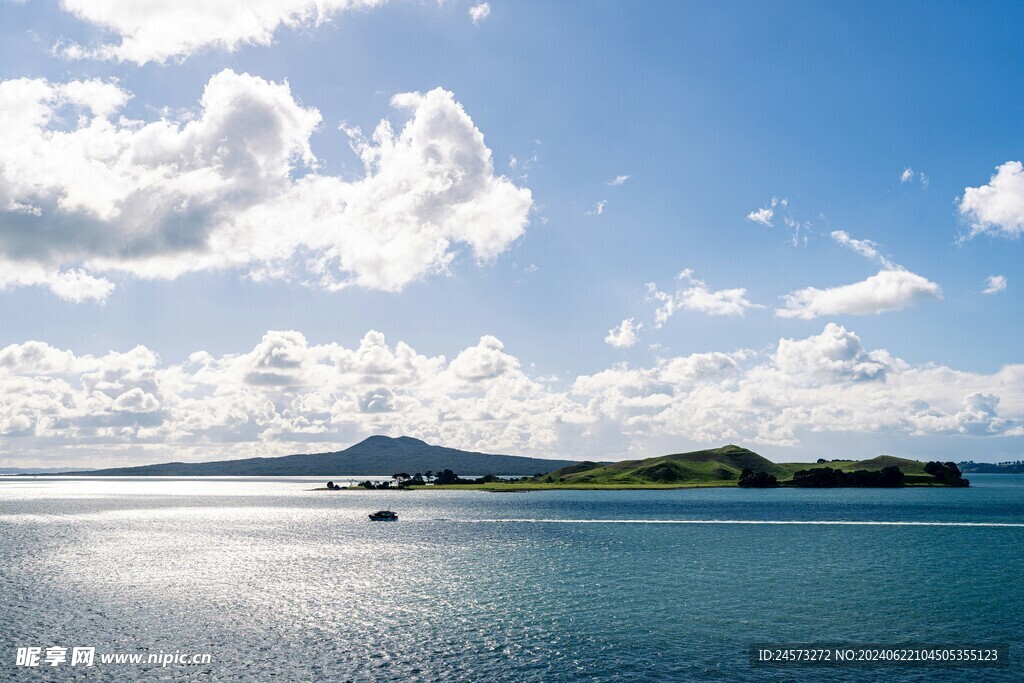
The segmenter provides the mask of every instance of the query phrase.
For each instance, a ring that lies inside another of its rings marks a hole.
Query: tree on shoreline
[[[924,468],[925,472],[933,476],[940,482],[948,486],[959,487],[964,487],[969,486],[969,480],[964,479],[960,470],[956,463],[952,462],[943,463],[938,461],[929,461]]]
[[[792,482],[797,487],[856,487],[889,488],[904,486],[904,474],[898,467],[890,466],[879,471],[865,470],[858,470],[851,472],[825,467],[798,471],[794,474]]]
[[[745,488],[773,488],[781,485],[775,476],[763,471],[755,472],[750,469],[743,469],[738,482],[739,486]]]

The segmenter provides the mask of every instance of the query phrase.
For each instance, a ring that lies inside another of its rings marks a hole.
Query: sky
[[[665,2],[458,0],[147,0],[0,0],[0,464],[7,466],[108,466],[336,451],[373,434],[404,435],[463,449],[557,458],[638,458],[737,442],[777,461],[893,455],[926,459],[1020,460],[1024,451],[1024,355],[1021,350],[1024,210],[1024,76],[1019,3]]]

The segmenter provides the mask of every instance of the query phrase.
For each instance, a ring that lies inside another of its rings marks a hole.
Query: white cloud
[[[634,346],[638,340],[638,332],[643,327],[642,323],[636,324],[634,318],[629,318],[622,321],[619,326],[610,330],[604,340],[608,344],[616,348],[628,348]]]
[[[601,200],[591,209],[586,211],[584,215],[591,216],[598,216],[603,214],[605,207],[607,203],[607,200]]]
[[[749,310],[763,307],[746,299],[746,288],[737,288],[713,291],[709,289],[704,281],[694,278],[692,269],[685,269],[677,277],[685,284],[674,294],[660,291],[654,282],[647,283],[648,300],[659,304],[655,314],[655,326],[660,328],[677,310],[689,310],[712,316],[743,316]]]
[[[234,51],[245,45],[270,45],[279,27],[296,28],[321,25],[340,12],[371,8],[383,4],[384,0],[248,0],[244,2],[227,2],[220,0],[149,0],[145,3],[134,0],[62,0],[61,7],[78,18],[116,35],[120,41],[87,46],[71,43],[58,44],[57,51],[71,58],[106,59],[133,62],[140,65],[153,61],[162,63],[173,58],[186,58],[205,49]]]
[[[393,292],[432,273],[446,273],[461,246],[482,262],[496,257],[524,232],[532,202],[530,191],[494,174],[492,155],[470,117],[446,90],[395,95],[392,105],[409,113],[409,120],[397,131],[383,120],[369,139],[357,129],[343,128],[364,165],[364,176],[352,181],[319,173],[309,139],[322,120],[318,111],[297,104],[288,86],[226,70],[209,79],[197,113],[184,121],[129,122],[117,113],[131,95],[113,83],[90,81],[55,84],[39,78],[0,81],[0,121],[9,142],[0,149],[0,208],[0,258],[33,275],[6,278],[5,284],[47,284],[65,298],[105,298],[112,286],[96,274],[119,271],[150,278],[173,278],[191,270],[244,269],[256,278],[290,278],[328,289],[356,285]]]
[[[928,188],[930,180],[926,174],[922,172],[915,172],[911,167],[905,167],[900,176],[900,180],[901,184],[912,183],[916,177],[923,188]]]
[[[882,254],[875,241],[855,239],[843,230],[831,232],[832,239],[840,245],[882,266],[884,270],[860,282],[824,289],[809,287],[784,295],[784,307],[775,310],[778,317],[809,319],[829,315],[868,315],[904,309],[922,300],[930,299],[942,300],[941,287],[919,275],[906,270]]]
[[[806,246],[809,240],[810,222],[801,222],[788,216],[784,218],[784,223],[790,232],[790,244],[793,246]]]
[[[487,335],[481,338],[477,346],[468,348],[459,353],[448,369],[459,379],[471,382],[475,382],[494,379],[518,370],[519,366],[518,360],[504,352],[504,346],[502,342],[493,336]]]
[[[630,175],[617,175],[616,177],[606,183],[606,185],[614,187],[620,186],[626,183],[631,177]]]
[[[773,225],[772,221],[774,214],[773,208],[764,207],[751,212],[746,216],[747,220],[769,227]]]
[[[1007,287],[1007,280],[1005,276],[1001,275],[992,275],[987,278],[986,283],[986,287],[982,293],[988,295],[993,295],[1005,291]]]
[[[38,286],[45,287],[61,299],[75,303],[90,301],[104,303],[115,288],[114,284],[107,279],[92,276],[80,269],[61,270],[50,270],[35,264],[24,264],[0,259],[0,291],[17,287]]]
[[[820,335],[800,340],[781,339],[773,357],[775,367],[791,377],[802,377],[801,383],[810,384],[840,380],[865,381],[883,379],[893,362],[886,352],[865,352],[857,335],[834,323],[828,323]]]
[[[933,363],[912,366],[884,350],[868,350],[856,334],[830,322],[819,334],[800,339],[782,339],[768,350],[711,351],[661,359],[651,366],[634,368],[624,364],[578,376],[566,389],[549,378],[531,376],[500,340],[487,335],[452,357],[423,355],[401,341],[391,346],[379,332],[369,331],[357,345],[312,344],[298,331],[268,332],[251,350],[217,356],[198,350],[181,363],[165,364],[145,347],[100,356],[80,355],[36,341],[0,348],[0,446],[8,457],[24,461],[39,453],[63,454],[69,463],[179,459],[193,460],[331,450],[374,433],[407,434],[438,443],[477,450],[561,456],[584,453],[595,458],[632,452],[645,455],[652,438],[694,442],[795,445],[810,434],[960,435],[971,438],[1024,435],[1024,365],[1009,365],[991,374],[969,373]]]
[[[746,220],[768,227],[774,227],[776,220],[781,219],[789,235],[789,241],[791,245],[796,246],[806,245],[809,239],[810,222],[802,221],[794,217],[789,208],[789,202],[788,198],[773,197],[767,205],[747,214]]]
[[[994,234],[1009,237],[1018,237],[1024,234],[1024,165],[1019,161],[1009,161],[999,166],[987,185],[975,188],[966,187],[959,204],[961,215],[970,222],[970,232],[965,238],[969,239],[983,233]]]
[[[542,141],[534,139],[530,141],[531,148],[519,156],[511,155],[508,164],[508,169],[519,173],[515,177],[520,181],[525,181],[528,177],[529,173],[539,162],[539,150],[542,145]]]
[[[135,387],[116,397],[110,406],[110,410],[116,413],[120,412],[137,413],[153,413],[159,409],[159,401],[151,394],[144,391],[139,387]]]
[[[491,10],[488,2],[484,2],[470,7],[468,12],[474,25],[478,25],[488,18]]]
[[[809,319],[833,315],[870,315],[903,309],[927,299],[938,300],[942,298],[940,286],[917,274],[902,269],[883,270],[861,282],[824,289],[809,287],[784,295],[784,307],[775,310],[778,317]]]
[[[870,240],[860,240],[852,238],[849,234],[841,230],[831,232],[831,237],[839,244],[870,260],[874,261],[887,268],[891,268],[898,267],[878,251],[878,244]]]
[[[65,300],[77,303],[90,300],[104,303],[114,288],[114,284],[103,278],[96,278],[80,270],[71,270],[55,273],[47,278],[47,285],[54,294]]]

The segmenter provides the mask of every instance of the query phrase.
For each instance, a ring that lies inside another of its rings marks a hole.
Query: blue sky
[[[10,464],[106,464],[331,450],[378,431],[473,449],[552,456],[633,457],[736,441],[779,460],[893,454],[988,460],[1017,459],[1024,441],[1024,363],[1020,353],[1020,235],[1024,228],[1024,181],[1021,174],[1019,7],[1009,3],[753,3],[489,2],[485,14],[477,2],[368,2],[311,16],[312,2],[252,4],[245,17],[230,3],[168,3],[146,15],[128,3],[0,3],[0,117],[24,114],[30,95],[49,119],[7,124],[0,157],[0,318],[0,382],[10,398],[0,404],[0,444]],[[391,122],[391,148],[370,137],[381,119]],[[352,146],[376,158],[371,172]],[[404,362],[400,342],[421,360]]]

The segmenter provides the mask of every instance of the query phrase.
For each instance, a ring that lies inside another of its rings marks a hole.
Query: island
[[[583,461],[532,476],[502,477],[491,474],[474,478],[462,478],[450,469],[416,474],[396,473],[389,482],[363,481],[349,488],[374,489],[438,490],[453,489],[499,492],[570,489],[668,489],[710,487],[772,488],[783,487],[818,488],[968,487],[969,483],[954,462],[925,462],[885,455],[863,460],[828,460],[821,458],[813,463],[775,463],[752,451],[736,445],[727,445],[719,448],[680,453],[638,460],[604,463]],[[345,490],[332,482],[333,490]]]
[[[738,445],[617,462],[596,462],[577,458],[561,460],[466,451],[433,444],[408,436],[373,435],[341,451],[201,462],[174,462],[92,470],[75,470],[61,475],[97,477],[194,476],[315,476],[330,484],[312,490],[478,489],[497,492],[554,489],[664,489],[708,487],[774,488],[779,487],[845,487],[970,486],[960,473],[967,470],[952,462],[925,462],[885,455],[863,460],[820,459],[813,463],[777,463]],[[389,480],[379,481],[380,475],[393,472]],[[51,472],[34,476],[52,476],[58,473]]]

